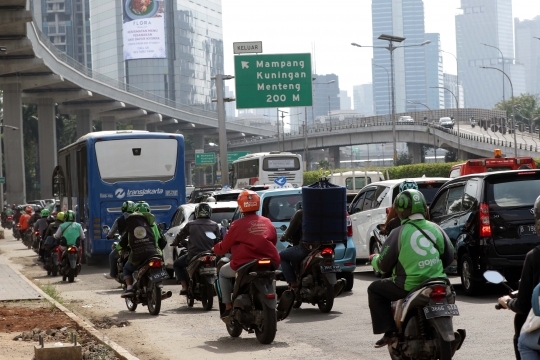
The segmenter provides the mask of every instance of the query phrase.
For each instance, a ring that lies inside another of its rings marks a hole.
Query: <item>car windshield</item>
[[[239,193],[237,192],[233,192],[231,193],[225,193],[210,195],[213,196],[218,202],[233,201],[237,201]]]
[[[537,194],[540,194],[540,179],[535,178],[521,181],[508,181],[493,183],[488,186],[488,198],[490,205],[495,205],[499,207],[510,207],[533,206]]]
[[[427,184],[418,184],[419,190],[424,196],[428,205],[430,205],[435,195],[439,189],[443,184],[444,183],[431,183]]]
[[[273,222],[289,222],[291,218],[296,211],[298,202],[301,202],[302,198],[301,194],[290,194],[286,195],[274,196],[264,199],[262,212],[262,216],[265,216]]]
[[[211,220],[219,224],[224,219],[231,220],[235,211],[235,208],[213,208],[212,211]]]

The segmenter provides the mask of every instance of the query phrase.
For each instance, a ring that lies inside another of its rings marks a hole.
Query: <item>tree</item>
[[[325,160],[320,160],[318,163],[318,165],[319,169],[326,170],[328,170],[330,167],[329,161]]]
[[[495,109],[501,110],[505,111],[508,115],[509,119],[511,119],[512,113],[512,100],[514,101],[516,124],[523,123],[530,125],[531,120],[533,120],[533,126],[537,125],[540,121],[540,100],[538,95],[524,94],[505,101],[502,101],[496,104]]]
[[[449,149],[445,155],[445,162],[453,162],[457,161],[457,153],[453,151],[450,150]]]
[[[397,166],[403,165],[407,165],[412,164],[412,155],[409,154],[404,152],[402,152],[398,154],[397,160],[396,162]]]

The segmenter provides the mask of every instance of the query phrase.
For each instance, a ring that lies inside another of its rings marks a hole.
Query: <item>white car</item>
[[[190,203],[179,206],[172,218],[166,233],[165,236],[167,241],[167,245],[163,252],[164,261],[167,269],[172,270],[174,260],[176,260],[178,256],[178,248],[174,248],[169,245],[174,241],[176,236],[187,223],[187,222],[195,219],[194,211],[197,204],[192,204]],[[208,203],[212,209],[212,213],[211,220],[215,221],[221,230],[221,221],[224,219],[231,220],[234,213],[238,205],[236,201],[228,201],[224,202]]]
[[[414,119],[410,116],[400,116],[397,122],[403,124],[414,124]]]
[[[454,121],[449,117],[441,117],[439,121],[439,126],[451,129],[453,129],[454,123]]]
[[[419,189],[424,195],[429,206],[434,196],[440,187],[450,179],[448,178],[428,178],[424,177],[422,178],[389,180],[371,183],[360,190],[350,205],[348,210],[352,222],[353,232],[353,238],[356,248],[356,255],[357,259],[366,259],[372,254],[379,253],[381,244],[378,244],[373,233],[377,225],[385,223],[386,217],[392,206],[394,199],[398,195],[400,184],[407,180],[414,180],[418,185]]]

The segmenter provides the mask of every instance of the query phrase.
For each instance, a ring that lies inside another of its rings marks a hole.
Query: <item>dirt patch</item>
[[[109,317],[97,318],[93,318],[91,317],[87,319],[90,320],[94,325],[97,329],[109,329],[113,327],[119,327],[117,328],[125,327],[130,325],[130,322],[126,320],[117,320]]]

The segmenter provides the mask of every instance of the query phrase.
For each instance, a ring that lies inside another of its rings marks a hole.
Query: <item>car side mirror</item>
[[[228,219],[222,219],[221,224],[223,227],[228,228],[230,225],[230,223]]]
[[[158,228],[163,231],[167,230],[167,226],[166,223],[160,223],[159,225],[158,223]]]

